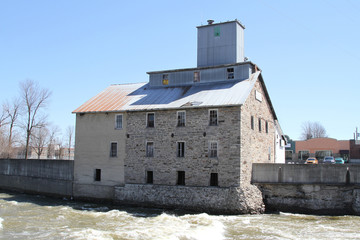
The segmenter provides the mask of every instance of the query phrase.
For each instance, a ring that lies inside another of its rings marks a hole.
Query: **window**
[[[146,145],[146,157],[154,157],[154,143],[152,142],[147,142]]]
[[[217,155],[217,151],[218,147],[217,142],[210,142],[209,147],[210,157],[212,158],[216,158],[218,154]]]
[[[153,171],[147,171],[146,174],[146,183],[151,184],[153,184]]]
[[[263,131],[262,130],[261,121],[260,117],[258,120],[259,132]]]
[[[184,111],[178,111],[177,114],[177,125],[178,127],[182,127],[185,126],[186,112]]]
[[[94,180],[97,181],[101,181],[101,169],[95,169],[95,173]]]
[[[302,150],[298,152],[298,159],[301,160],[306,160],[310,155],[309,151],[303,150]]]
[[[234,79],[234,68],[227,68],[227,79]]]
[[[196,82],[200,82],[200,72],[194,72],[194,80],[192,81]]]
[[[177,185],[185,185],[185,171],[178,171],[177,174]]]
[[[210,178],[210,186],[218,186],[218,173],[211,173]]]
[[[154,127],[155,118],[155,114],[153,113],[147,113],[147,127]]]
[[[110,153],[110,157],[117,157],[117,142],[112,142],[111,145]]]
[[[121,114],[117,114],[119,115],[115,115],[115,129],[122,129],[122,123],[123,115]]]
[[[185,142],[177,142],[177,157],[184,157],[185,146]]]
[[[254,116],[251,116],[251,129],[254,130]]]
[[[323,161],[324,157],[327,156],[333,156],[332,151],[330,150],[318,150],[320,151],[315,151],[315,156],[319,161]]]
[[[210,110],[209,113],[209,124],[210,126],[214,126],[218,125],[218,111],[216,110]]]
[[[168,85],[169,82],[168,78],[169,80],[168,75],[169,74],[163,74],[162,83],[164,85]]]
[[[269,129],[268,128],[268,121],[266,121],[265,126],[266,132],[267,134]]]
[[[215,26],[214,29],[214,37],[219,37],[220,35],[220,26]]]

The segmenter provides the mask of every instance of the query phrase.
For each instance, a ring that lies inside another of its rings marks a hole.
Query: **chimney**
[[[207,20],[208,24],[209,25],[213,24],[214,20]]]

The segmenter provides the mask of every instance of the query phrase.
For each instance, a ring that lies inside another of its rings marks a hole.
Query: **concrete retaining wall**
[[[312,165],[304,164],[253,164],[252,173],[252,183],[275,183],[318,184],[360,184],[360,165],[345,164],[347,165],[317,164]]]
[[[0,188],[10,190],[17,190],[30,193],[36,193],[54,196],[63,196],[65,197],[72,196],[73,188],[72,186],[73,182],[73,165],[74,161],[64,160],[41,160],[7,159],[0,159]]]
[[[360,166],[348,164],[344,165],[328,165],[324,164],[314,165],[270,164],[253,164],[252,182],[261,189],[265,205],[267,210],[304,213],[313,214],[332,214],[338,215],[351,214],[360,215]]]

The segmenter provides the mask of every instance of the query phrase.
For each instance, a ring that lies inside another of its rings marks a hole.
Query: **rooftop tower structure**
[[[243,25],[237,20],[220,23],[213,23],[213,20],[208,20],[208,24],[197,27],[198,31],[197,50],[197,67],[207,67],[219,65],[239,63],[244,62],[244,32],[245,26]]]

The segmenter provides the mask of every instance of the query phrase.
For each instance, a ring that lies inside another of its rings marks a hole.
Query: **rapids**
[[[120,239],[127,240],[134,239],[145,240],[150,239],[183,240],[242,239],[360,239],[360,216],[321,216],[281,213],[277,214],[251,215],[237,215],[233,216],[200,214],[178,211],[166,211],[159,209],[131,208],[118,206],[114,207],[98,204],[92,204],[67,200],[62,200],[38,196],[5,192],[0,192],[0,239],[94,239]]]

